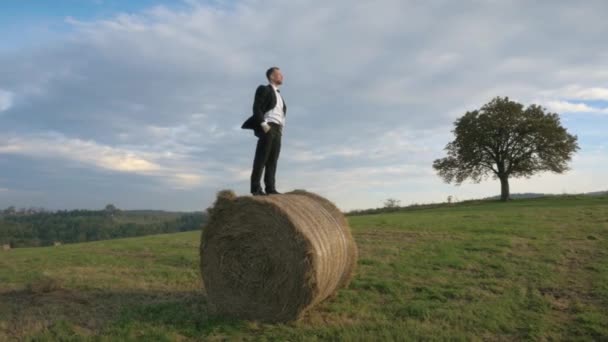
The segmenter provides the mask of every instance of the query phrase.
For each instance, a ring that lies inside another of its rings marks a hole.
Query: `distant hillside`
[[[389,206],[376,208],[351,210],[345,214],[349,216],[376,214],[390,212],[404,211],[428,209],[450,206],[484,202],[491,201],[495,201],[500,199],[500,195],[493,196],[479,199],[474,199],[450,203],[446,202],[419,204],[413,204],[405,206]],[[576,194],[556,194],[534,193],[519,193],[511,194],[510,196],[512,200],[521,199],[529,199],[549,197],[565,197],[608,196],[608,191],[595,191],[597,192],[592,192]]]
[[[197,230],[207,221],[207,213],[199,212],[172,212],[156,210],[120,210],[110,205],[103,210],[63,210],[52,212],[41,210],[17,210],[11,207],[0,212],[0,245],[9,245],[13,248],[18,247],[27,247],[48,246],[57,243],[73,243],[166,233],[170,233]]]
[[[574,194],[559,194],[537,193],[517,193],[509,195],[513,199],[530,198],[534,198],[554,196],[567,196],[572,195],[577,196],[597,196],[608,195],[608,191],[597,191],[593,192]],[[491,197],[483,198],[485,200],[493,200],[500,199],[500,195],[492,196]]]
[[[584,195],[591,196],[601,196],[608,195],[608,191],[595,191],[597,192],[592,192],[584,193]]]

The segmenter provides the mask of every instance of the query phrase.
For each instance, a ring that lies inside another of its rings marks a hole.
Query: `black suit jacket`
[[[275,92],[271,84],[266,85],[259,85],[255,94],[253,106],[253,114],[242,125],[241,129],[253,129],[255,137],[260,137],[263,131],[261,124],[264,120],[264,114],[276,106],[277,100]],[[287,111],[288,110],[283,97],[283,109],[285,116]]]

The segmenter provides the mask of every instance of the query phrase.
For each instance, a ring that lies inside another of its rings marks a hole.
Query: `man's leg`
[[[276,191],[275,177],[281,146],[281,142],[282,132],[280,132],[278,128],[272,128],[277,130],[273,136],[271,147],[266,165],[265,166],[265,173],[264,178],[266,193]]]
[[[264,167],[268,160],[272,145],[271,133],[272,129],[269,132],[265,133],[262,132],[257,142],[255,154],[251,176],[251,193],[263,190],[260,183],[261,182],[262,172],[264,171]]]

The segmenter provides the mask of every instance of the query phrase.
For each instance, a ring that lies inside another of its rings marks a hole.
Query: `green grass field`
[[[273,340],[277,341],[320,340],[410,340],[414,339],[489,340],[608,340],[608,197],[563,197],[495,202],[460,204],[450,207],[354,217],[348,218],[360,251],[357,273],[349,287],[311,311],[298,323],[273,325],[208,316],[198,268],[199,231],[41,248],[26,248],[0,252],[0,341],[13,338],[43,340]]]

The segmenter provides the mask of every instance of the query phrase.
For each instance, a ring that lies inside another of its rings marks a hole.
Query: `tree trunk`
[[[501,201],[506,201],[510,199],[509,187],[508,176],[501,176],[499,177],[501,184]]]

